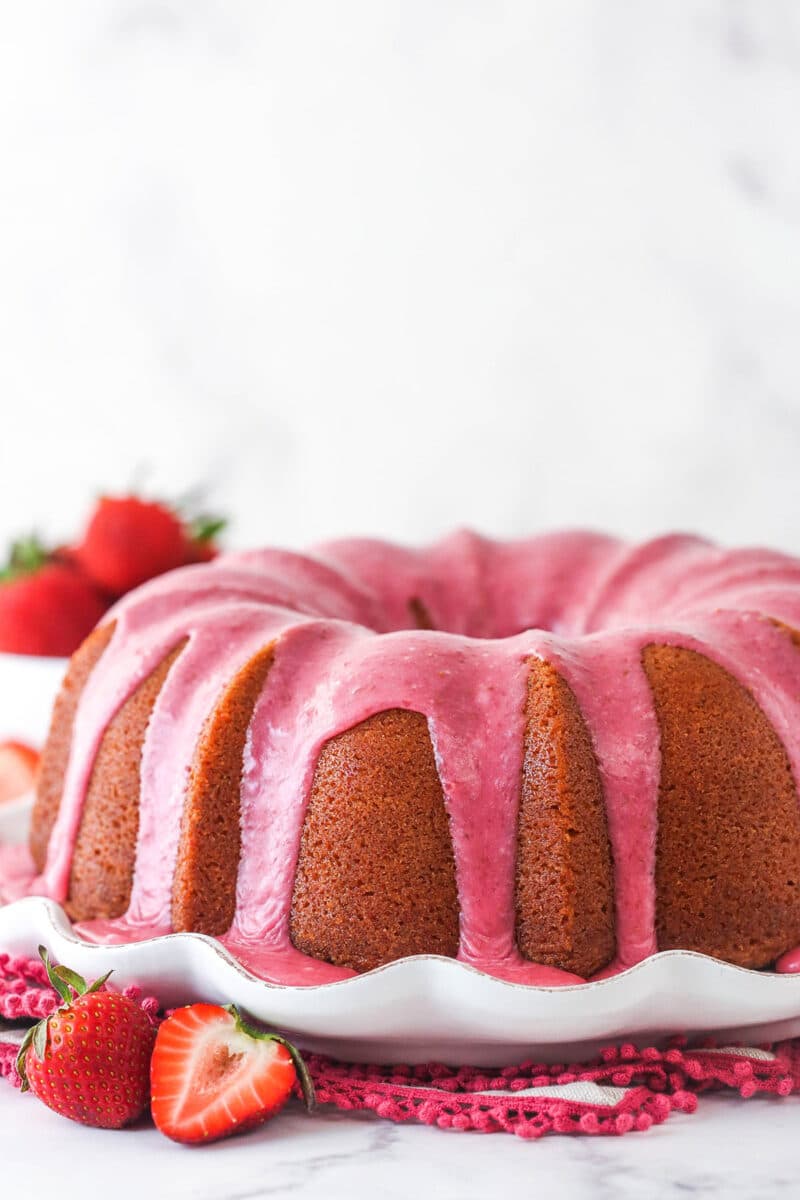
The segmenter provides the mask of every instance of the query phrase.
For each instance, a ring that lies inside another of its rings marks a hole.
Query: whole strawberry
[[[75,549],[75,554],[83,569],[97,585],[115,596],[120,596],[151,578],[184,564],[187,560],[186,539],[183,523],[175,512],[160,503],[146,501],[134,496],[101,498],[93,513],[82,541]]]
[[[119,1128],[135,1120],[148,1105],[150,1060],[156,1032],[144,1010],[132,999],[103,989],[108,974],[88,986],[83,978],[65,967],[52,964],[44,947],[38,948],[51,983],[65,1003],[27,1033],[16,1062],[24,1090],[29,1089],[52,1110],[75,1121],[95,1127]]]
[[[224,525],[224,521],[203,517],[191,522],[185,521],[177,511],[164,504],[129,495],[121,497],[102,497],[96,506],[82,540],[72,553],[88,576],[101,588],[116,597],[165,572],[190,563],[207,561],[215,556],[216,550],[213,539]]]
[[[108,601],[82,572],[73,565],[53,559],[34,538],[14,544],[8,565],[0,574],[0,651],[7,653],[52,656],[70,656],[98,622],[108,607]]]

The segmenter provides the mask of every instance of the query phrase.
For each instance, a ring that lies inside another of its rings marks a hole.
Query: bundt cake
[[[181,929],[213,934],[256,974],[283,983],[331,982],[414,953],[451,956],[500,978],[549,986],[622,970],[661,949],[686,948],[748,967],[796,968],[800,927],[800,561],[766,550],[723,550],[695,537],[674,535],[633,546],[594,533],[568,532],[503,544],[462,531],[424,551],[365,540],[329,543],[306,555],[270,550],[231,555],[158,578],[123,599],[73,657],[55,708],[39,780],[30,846],[38,874],[28,889],[61,901],[85,938],[125,942]]]

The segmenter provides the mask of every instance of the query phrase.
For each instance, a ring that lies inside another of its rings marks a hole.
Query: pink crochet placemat
[[[709,1042],[689,1048],[684,1039],[674,1038],[666,1048],[638,1047],[632,1043],[608,1047],[593,1062],[545,1065],[529,1061],[493,1072],[468,1066],[456,1068],[434,1063],[421,1066],[347,1064],[313,1054],[305,1055],[315,1085],[318,1102],[347,1111],[371,1110],[379,1117],[396,1122],[416,1121],[446,1129],[512,1133],[524,1138],[537,1138],[545,1134],[614,1135],[646,1130],[676,1112],[693,1113],[701,1096],[711,1090],[731,1089],[744,1099],[763,1094],[786,1096],[800,1086],[800,1041],[761,1047],[719,1047]],[[0,1074],[16,1087],[20,1083],[15,1066],[18,1040],[9,1028],[48,1015],[58,1003],[40,961],[0,954]],[[130,988],[125,993],[136,997],[149,1012],[158,1013],[159,1002]]]

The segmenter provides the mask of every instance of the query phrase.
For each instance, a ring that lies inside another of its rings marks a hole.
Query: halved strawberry
[[[18,798],[33,787],[40,754],[32,747],[22,742],[10,740],[0,743],[0,804]]]
[[[176,1010],[159,1028],[151,1063],[151,1111],[157,1128],[173,1140],[186,1143],[209,1142],[249,1128],[271,1118],[285,1103],[299,1077],[308,1108],[313,1106],[313,1085],[297,1050],[277,1034],[260,1032],[245,1023],[235,1007],[200,1003]]]

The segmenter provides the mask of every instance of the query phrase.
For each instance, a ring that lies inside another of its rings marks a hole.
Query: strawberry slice
[[[245,1024],[235,1007],[200,1003],[176,1010],[159,1028],[151,1064],[152,1115],[158,1129],[173,1140],[185,1143],[209,1142],[260,1124],[279,1111],[290,1095],[298,1077],[309,1109],[313,1106],[313,1086],[298,1051],[279,1035],[261,1032]]]
[[[0,744],[0,804],[18,798],[33,787],[40,755],[30,745],[17,741],[5,741]]]

